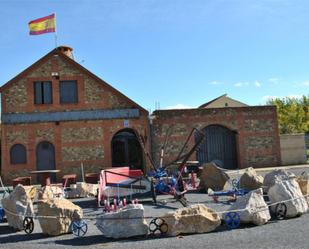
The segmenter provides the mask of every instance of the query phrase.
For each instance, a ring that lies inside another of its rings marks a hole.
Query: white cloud
[[[173,106],[168,106],[165,108],[163,109],[191,109],[195,107],[185,105],[183,104],[177,104]]]
[[[273,77],[275,78],[269,78],[268,81],[272,83],[277,84],[279,80],[280,79]]]
[[[208,84],[214,85],[218,85],[223,83],[222,82],[216,81],[212,81]]]
[[[305,81],[301,83],[301,86],[304,86],[308,87],[309,85],[309,81]]]
[[[238,82],[234,84],[235,87],[239,87],[248,86],[249,84],[249,82]]]
[[[255,83],[254,83],[256,87],[261,87],[261,83],[259,81],[255,81]]]

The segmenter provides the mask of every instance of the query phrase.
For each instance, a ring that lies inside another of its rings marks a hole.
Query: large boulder
[[[68,198],[80,198],[89,197],[93,197],[97,195],[98,185],[99,184],[94,184],[82,182],[78,182],[80,183],[70,185],[70,188],[67,188],[65,192],[65,196]]]
[[[97,218],[96,223],[97,228],[102,232],[105,237],[116,238],[127,238],[137,236],[143,236],[148,234],[148,225],[144,217],[144,209],[142,204],[131,204],[120,209],[116,212],[107,213]]]
[[[263,196],[263,192],[262,187],[258,189],[254,190],[243,196],[238,197],[235,203],[231,206],[229,210],[231,211],[235,210],[239,210],[246,209],[242,211],[236,211],[239,213],[240,217],[240,221],[243,223],[252,223],[256,225],[262,225],[268,222],[271,218],[269,210],[267,205],[264,200]]]
[[[283,169],[276,169],[278,170],[274,170],[264,176],[264,180],[263,185],[264,190],[267,192],[269,188],[275,184],[276,180],[282,181],[287,180],[288,180],[295,177],[295,175],[294,174]]]
[[[257,174],[255,170],[251,167],[249,168],[247,168],[239,180],[239,187],[245,189],[250,190],[254,190],[262,187],[264,179],[263,176]]]
[[[287,207],[287,211],[286,216],[290,218],[293,217],[300,215],[308,211],[308,205],[295,178],[294,179],[284,180],[285,181],[280,180],[276,180],[274,185],[269,188],[268,193],[269,199],[271,203],[275,203],[284,201],[286,202],[284,202]],[[271,210],[275,211],[275,206],[273,206]]]
[[[38,202],[38,219],[43,233],[49,235],[56,236],[61,234],[65,234],[70,232],[70,226],[73,221],[81,220],[83,216],[83,212],[81,208],[70,201],[66,199],[60,198],[56,198],[54,199],[50,199]]]
[[[229,179],[229,176],[225,173],[223,169],[217,167],[215,163],[208,163],[204,165],[203,165],[202,169],[200,173],[200,180],[199,189],[207,191],[209,187],[213,190],[218,191],[216,190],[221,190],[225,187],[224,186]]]
[[[23,185],[19,184],[14,189],[12,193],[1,201],[2,205],[6,212],[7,222],[8,220],[8,225],[18,230],[23,230],[23,221],[26,216],[33,216],[34,213],[33,208],[33,204],[31,198],[31,196],[29,196],[29,193]]]
[[[221,224],[221,220],[218,214],[213,210],[202,204],[196,204],[189,207],[182,208],[178,209],[174,212],[168,213],[161,218],[168,224],[168,229],[167,234],[171,236],[176,236],[179,234],[184,234],[205,233],[210,232],[214,230]]]

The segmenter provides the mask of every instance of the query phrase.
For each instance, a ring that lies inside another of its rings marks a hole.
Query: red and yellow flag
[[[51,14],[51,15],[34,20],[30,21],[28,25],[29,25],[30,35],[37,35],[46,33],[55,32],[56,28],[55,14]]]

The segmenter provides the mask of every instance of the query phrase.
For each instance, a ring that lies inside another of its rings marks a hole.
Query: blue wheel
[[[3,208],[0,208],[0,222],[3,222],[5,214],[5,212]]]
[[[78,220],[80,221],[73,221],[71,225],[71,229],[73,234],[76,236],[80,237],[84,236],[87,232],[88,228],[88,226],[86,222],[82,220]]]
[[[239,227],[240,225],[240,215],[236,212],[230,212],[226,214],[224,218],[225,223],[228,229],[235,229]]]

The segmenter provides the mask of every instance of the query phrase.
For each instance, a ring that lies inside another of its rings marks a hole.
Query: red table
[[[50,174],[55,173],[57,173],[61,171],[59,170],[35,170],[37,171],[33,171],[29,172],[32,174],[36,174],[42,176],[40,177],[41,179],[41,185],[43,186],[50,185],[51,181],[50,180]]]

